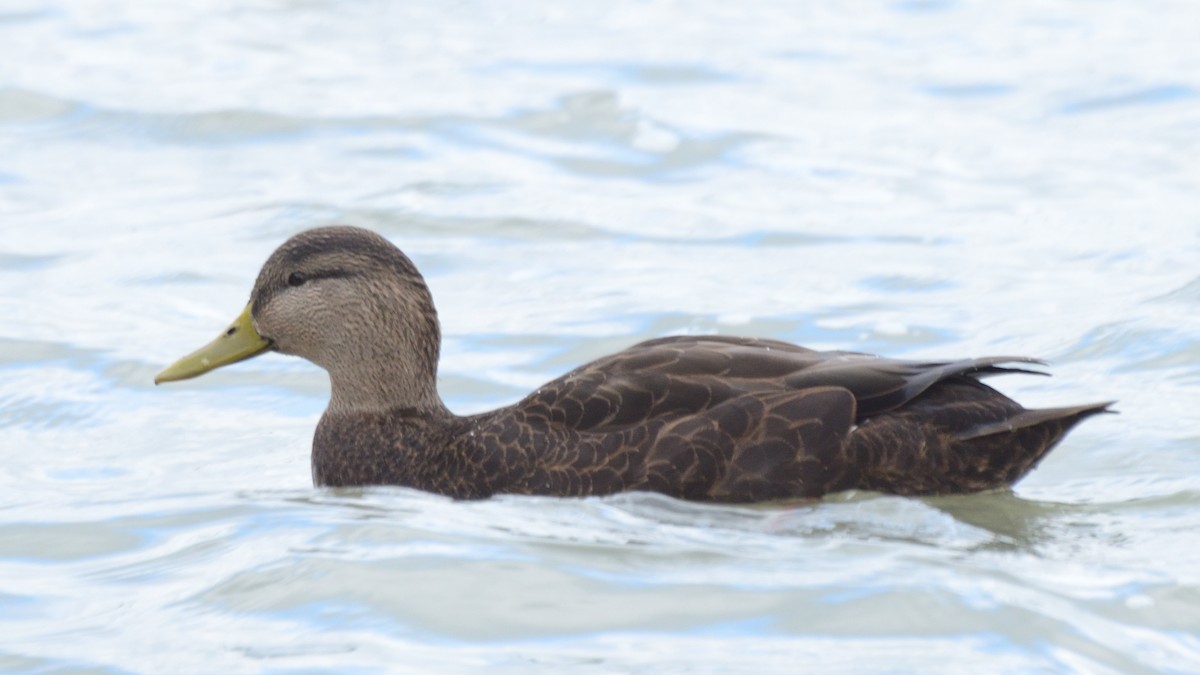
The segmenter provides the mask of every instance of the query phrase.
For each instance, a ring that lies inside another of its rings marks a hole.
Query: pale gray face
[[[405,255],[381,235],[353,227],[327,227],[302,232],[280,246],[263,266],[251,296],[251,311],[256,330],[280,352],[303,357],[331,371],[348,362],[384,358],[427,359],[425,343],[434,341],[433,357],[436,362],[437,323],[429,293],[420,274]]]

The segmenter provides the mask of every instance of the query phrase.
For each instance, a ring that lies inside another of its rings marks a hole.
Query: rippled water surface
[[[465,672],[483,669],[601,672],[1196,672],[1200,657],[1200,5],[1188,1],[427,3],[257,0],[196,3],[6,0],[0,17],[0,669],[27,672]],[[675,333],[748,334],[912,358],[1019,353],[1051,360],[1055,378],[1007,377],[995,383],[1030,406],[1118,399],[1121,414],[1088,420],[1012,493],[921,500],[855,493],[790,507],[716,508],[643,495],[581,500],[506,498],[463,504],[404,489],[322,490],[310,486],[308,444],[329,390],[322,370],[275,354],[169,388],[151,385],[161,366],[208,340],[242,308],[260,263],[290,233],[335,221],[375,228],[406,250],[428,278],[444,323],[441,394],[458,413],[497,407],[578,364],[645,338]]]

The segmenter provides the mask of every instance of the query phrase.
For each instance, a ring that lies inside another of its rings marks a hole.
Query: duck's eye
[[[296,287],[303,285],[307,280],[303,274],[299,272],[293,272],[288,276],[287,282],[289,286]]]

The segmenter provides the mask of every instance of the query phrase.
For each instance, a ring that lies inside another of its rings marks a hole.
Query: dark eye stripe
[[[286,285],[294,287],[301,286],[315,280],[335,278],[348,278],[362,276],[362,273],[337,269],[330,269],[321,271],[307,272],[293,272],[283,281]],[[258,312],[278,294],[284,290],[280,285],[272,284],[271,286],[262,288],[251,298],[252,306],[252,313]],[[293,277],[298,277],[299,283],[293,283]]]
[[[295,272],[288,277],[287,284],[294,286],[298,286],[308,282],[322,279],[341,278],[346,278],[358,276],[358,273],[342,270],[332,269],[330,270],[316,271],[307,273]]]

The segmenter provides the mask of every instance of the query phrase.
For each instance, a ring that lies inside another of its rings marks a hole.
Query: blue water
[[[0,667],[17,672],[842,672],[1194,672],[1200,669],[1200,326],[1200,6],[1190,2],[560,3],[219,2],[199,3],[11,0],[0,8]],[[329,390],[322,370],[275,354],[167,388],[151,385],[161,367],[213,337],[243,307],[259,264],[293,232],[332,222],[372,227],[402,247],[428,278],[444,325],[441,395],[462,414],[505,404],[574,366],[645,338],[680,333],[744,334],[914,358],[1020,353],[1050,360],[1054,378],[1010,377],[994,383],[1032,407],[1118,399],[1120,415],[1088,420],[1011,493],[920,500],[852,493],[789,508],[711,507],[644,495],[582,500],[503,498],[464,504],[403,489],[315,490],[310,483],[308,444]]]

